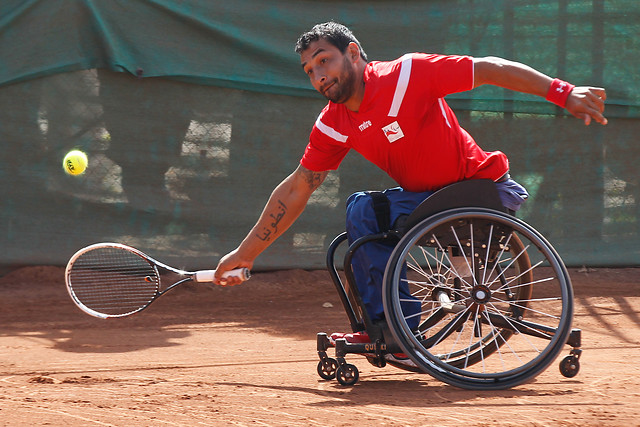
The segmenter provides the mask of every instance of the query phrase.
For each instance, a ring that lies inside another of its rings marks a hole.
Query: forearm
[[[304,210],[310,194],[300,194],[292,188],[287,178],[274,190],[258,220],[254,226],[243,241],[238,248],[238,253],[244,258],[253,260],[290,227]]]
[[[296,220],[304,210],[311,195],[321,185],[329,172],[314,172],[300,166],[275,188],[257,222],[240,245],[234,252],[236,257],[243,261],[242,266],[249,266],[257,256],[286,231]]]
[[[474,58],[474,88],[486,83],[525,93],[536,95],[547,99],[566,109],[574,116],[583,120],[586,125],[590,124],[592,119],[604,125],[608,123],[603,114],[605,108],[606,92],[603,88],[587,86],[574,87],[561,81],[556,81],[555,85],[559,83],[562,87],[551,86],[554,79],[524,64],[495,57],[487,57],[483,58]]]

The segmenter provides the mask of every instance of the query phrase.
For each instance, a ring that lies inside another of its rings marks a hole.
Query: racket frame
[[[212,283],[215,270],[186,271],[172,267],[153,258],[141,251],[131,246],[119,243],[106,242],[92,244],[79,250],[70,258],[65,269],[65,282],[67,290],[73,302],[83,311],[92,316],[103,319],[128,316],[142,311],[158,298],[178,286],[186,282],[193,281],[199,283]],[[128,251],[138,256],[150,264],[153,268],[158,280],[158,287],[153,297],[144,305],[136,309],[126,313],[116,314],[106,314],[95,310],[85,305],[77,296],[74,291],[70,278],[75,262],[85,253],[102,248],[115,248]],[[183,277],[165,289],[161,289],[161,276],[158,268]],[[245,268],[241,268],[224,273],[223,277],[232,276],[240,276],[243,280],[247,280],[251,277],[249,270]]]

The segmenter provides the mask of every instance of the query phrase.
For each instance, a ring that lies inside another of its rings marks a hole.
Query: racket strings
[[[69,273],[69,287],[79,302],[94,311],[108,315],[123,315],[140,310],[149,304],[157,295],[160,284],[160,280],[156,267],[139,255],[123,248],[117,247],[100,247],[88,251],[80,255],[75,261]]]

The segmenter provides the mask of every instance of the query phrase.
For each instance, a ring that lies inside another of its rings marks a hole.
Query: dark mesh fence
[[[297,36],[316,22],[332,19],[351,25],[372,59],[391,59],[409,50],[503,56],[525,62],[547,73],[580,84],[602,85],[608,89],[609,126],[585,126],[542,99],[488,87],[453,97],[450,101],[462,124],[486,150],[502,150],[510,157],[512,173],[532,194],[519,216],[544,233],[570,265],[638,265],[640,261],[640,184],[637,171],[640,92],[637,73],[640,63],[640,3],[633,1],[480,1],[366,2],[274,1],[267,7],[258,1],[218,2],[136,1],[10,1],[0,6],[0,48],[5,55],[0,68],[0,178],[1,182],[0,235],[3,265],[63,264],[76,249],[99,240],[129,243],[159,259],[186,268],[212,268],[220,256],[236,246],[256,220],[272,189],[298,165],[312,125],[326,101],[313,93],[291,48]],[[338,171],[331,173],[297,223],[258,260],[257,268],[323,267],[327,243],[343,229],[345,199],[352,191],[390,187],[395,184],[355,153],[351,153]],[[75,147],[89,153],[88,171],[80,177],[65,176],[61,165],[64,154]]]
[[[2,130],[2,140],[8,142],[2,160],[3,199],[2,220],[6,231],[2,235],[6,263],[60,263],[71,253],[83,245],[103,240],[125,242],[148,251],[161,259],[203,266],[212,263],[224,251],[232,249],[245,235],[258,216],[271,191],[296,165],[303,151],[310,127],[324,102],[319,100],[196,85],[153,78],[142,79],[106,70],[87,70],[61,74],[16,84],[0,89],[12,102],[0,114],[3,123],[12,123]],[[342,201],[354,188],[363,188],[384,180],[383,175],[353,155],[341,172],[333,174],[314,195],[305,214],[289,233],[265,257],[265,266],[318,266],[324,259],[319,255],[328,240],[342,228]],[[80,148],[89,155],[89,168],[79,177],[67,176],[62,169],[62,156],[72,148]]]

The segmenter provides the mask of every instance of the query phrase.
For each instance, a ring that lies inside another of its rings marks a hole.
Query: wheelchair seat
[[[444,187],[436,191],[419,205],[411,214],[404,218],[399,219],[394,226],[404,234],[424,219],[435,214],[449,209],[469,207],[472,208],[487,208],[512,214],[514,213],[503,206],[494,182],[487,179],[479,179],[458,182]]]

